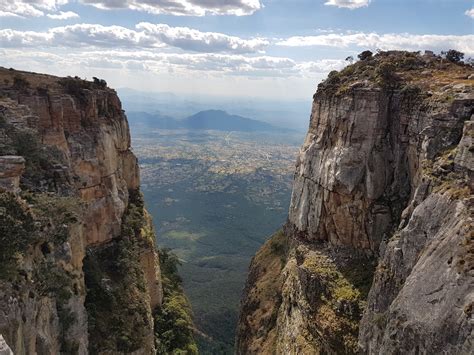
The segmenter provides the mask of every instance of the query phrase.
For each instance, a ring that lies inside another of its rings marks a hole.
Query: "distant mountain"
[[[280,128],[264,122],[236,115],[230,114],[222,110],[207,110],[199,112],[184,119],[179,120],[157,113],[152,114],[144,112],[128,112],[128,116],[130,124],[133,128],[148,129],[152,128],[159,129],[178,129],[209,130],[232,131],[255,132],[255,131],[278,132],[288,132],[288,129]]]
[[[130,125],[134,128],[141,128],[148,129],[146,128],[165,129],[175,129],[182,128],[181,122],[169,116],[163,115],[159,113],[153,113],[153,114],[145,112],[136,112],[132,111],[127,113],[127,115]]]
[[[205,111],[201,111],[183,120],[184,126],[191,129],[205,129],[227,131],[282,131],[282,129],[264,122],[236,115],[232,115],[222,110],[207,110]]]

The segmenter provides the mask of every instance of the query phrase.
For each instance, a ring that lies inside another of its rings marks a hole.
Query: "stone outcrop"
[[[20,182],[20,178],[25,168],[25,161],[23,157],[19,156],[0,156],[0,188],[4,189],[8,191],[17,192],[19,191]]]
[[[404,52],[383,52],[373,57],[356,63],[339,72],[332,72],[314,96],[309,130],[297,160],[288,221],[284,228],[289,247],[284,267],[272,287],[279,290],[277,310],[271,322],[259,322],[262,302],[268,306],[269,298],[261,288],[261,283],[268,271],[249,278],[244,294],[237,338],[238,352],[244,354],[356,353],[379,354],[402,353],[434,353],[467,354],[473,350],[472,319],[472,270],[474,263],[472,244],[472,115],[474,111],[474,82],[468,78],[473,72],[472,67],[450,63],[434,55],[426,56]],[[254,258],[249,275],[253,275],[262,264]]]
[[[162,291],[158,258],[151,221],[138,197],[140,181],[137,160],[130,148],[130,135],[127,120],[116,92],[99,83],[88,82],[77,78],[61,78],[0,68],[0,188],[2,208],[2,242],[12,247],[3,251],[0,269],[0,333],[15,354],[50,354],[69,353],[87,354],[95,345],[90,340],[92,315],[101,313],[99,304],[90,304],[98,292],[123,285],[122,292],[131,298],[116,300],[114,311],[127,326],[140,329],[139,339],[126,339],[127,333],[123,330],[120,337],[109,330],[110,342],[104,341],[102,351],[120,353],[148,354],[154,351],[153,309],[161,305]],[[121,276],[99,268],[91,268],[98,273],[91,275],[83,270],[85,256],[105,248],[122,251],[121,255],[111,255],[112,261],[122,255],[120,266],[129,279],[125,284]],[[141,302],[137,307],[142,313],[133,314],[136,298]],[[94,329],[106,327],[95,318]],[[92,281],[99,280],[99,286]],[[114,324],[114,329],[122,325]]]

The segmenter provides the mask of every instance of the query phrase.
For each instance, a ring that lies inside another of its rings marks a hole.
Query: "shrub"
[[[391,63],[387,63],[385,62],[377,67],[375,72],[377,81],[382,87],[387,88],[391,88],[396,87],[399,83],[400,79],[397,75],[395,71],[395,66]]]
[[[364,61],[372,58],[373,54],[370,50],[366,50],[362,52],[358,55],[359,60]]]
[[[39,231],[42,235],[46,242],[50,242],[56,245],[60,245],[68,240],[70,226],[78,221],[78,218],[81,213],[82,204],[78,198],[70,197],[61,197],[44,193],[45,194],[24,194],[25,199],[30,203],[36,219],[41,225],[41,230]]]
[[[129,193],[129,204],[122,218],[122,226],[121,235],[104,246],[89,249],[84,260],[84,271],[87,290],[86,302],[85,302],[88,315],[89,335],[89,353],[114,352],[121,352],[130,353],[143,347],[147,336],[147,331],[151,326],[146,298],[146,287],[144,275],[140,263],[140,232],[145,223],[143,201],[140,192],[136,190]]]
[[[74,97],[78,100],[81,105],[85,105],[87,102],[87,98],[86,93],[83,91],[90,88],[90,82],[89,82],[78,77],[73,78],[71,77],[67,77],[59,80],[59,84],[63,87],[68,94]]]
[[[441,52],[442,56],[443,56],[449,61],[453,63],[459,63],[463,60],[464,56],[464,53],[461,52],[453,49],[449,49],[451,50]]]
[[[106,88],[107,86],[107,82],[105,80],[97,78],[98,77],[93,77],[93,81],[96,86],[100,88]]]
[[[30,86],[30,84],[26,79],[21,76],[18,75],[14,77],[13,85],[13,89],[14,88],[18,90],[23,91],[27,90]]]
[[[12,142],[9,148],[13,148],[14,154],[22,156],[25,158],[25,171],[22,177],[22,184],[28,185],[28,187],[33,188],[40,185],[39,182],[42,180],[49,180],[54,186],[54,174],[53,167],[54,165],[62,162],[63,156],[57,147],[50,146],[46,146],[41,143],[36,133],[30,130],[17,130],[12,127],[7,125],[7,134],[10,138]]]
[[[181,279],[178,274],[179,258],[167,249],[159,250],[164,296],[163,305],[154,310],[155,338],[156,340],[157,354],[198,354],[198,350],[193,335],[193,324],[191,314],[191,309],[188,301],[184,294],[181,285]]]
[[[28,246],[36,241],[36,229],[33,217],[25,204],[20,199],[10,192],[0,193],[0,279],[5,279],[13,275],[16,270],[16,258],[25,252]]]

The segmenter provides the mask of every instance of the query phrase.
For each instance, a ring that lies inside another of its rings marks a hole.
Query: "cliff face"
[[[144,209],[139,190],[139,172],[136,158],[130,150],[130,135],[127,121],[116,93],[100,81],[89,82],[76,78],[61,78],[0,68],[0,237],[2,244],[0,271],[0,333],[15,354],[43,354],[105,352],[147,354],[154,352],[154,322],[151,312],[162,303],[162,290],[158,255],[155,249],[155,238],[151,222]]]
[[[288,354],[311,353],[468,353],[473,346],[472,329],[472,187],[473,156],[472,147],[472,115],[474,111],[473,68],[451,63],[433,56],[402,52],[383,53],[350,66],[339,73],[332,72],[315,94],[309,130],[297,161],[288,221],[284,229],[287,239],[288,251],[285,264],[272,286],[278,290],[278,297],[269,297],[262,289],[261,282],[270,271],[256,273],[262,264],[256,257],[252,264],[243,299],[237,341],[239,353],[273,353]],[[268,304],[273,298],[278,310],[271,318],[261,315],[261,304]],[[276,257],[270,255],[265,262]]]

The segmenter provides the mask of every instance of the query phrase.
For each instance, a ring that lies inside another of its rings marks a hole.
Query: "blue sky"
[[[316,86],[330,71],[345,66],[344,58],[366,49],[440,50],[454,48],[474,57],[474,1],[456,0],[22,0],[0,0],[0,65],[60,75],[98,76],[104,78],[114,87],[128,87],[144,91],[170,91],[176,93],[193,93],[200,92],[204,95],[243,96],[289,99],[310,97]]]

